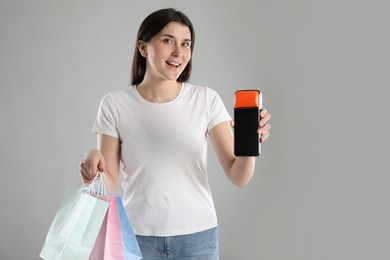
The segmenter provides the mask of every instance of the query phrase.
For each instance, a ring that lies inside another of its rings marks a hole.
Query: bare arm
[[[119,139],[107,135],[101,134],[97,134],[97,149],[93,149],[85,155],[83,160],[80,165],[80,172],[83,179],[85,183],[90,183],[96,175],[98,170],[105,173],[109,181],[111,190],[112,192],[116,192],[118,187],[119,177],[120,153],[120,143]]]
[[[244,187],[251,179],[253,175],[255,167],[255,157],[236,157],[234,154],[234,138],[230,123],[228,122],[223,122],[212,128],[210,134],[211,141],[220,163],[228,179],[234,184],[240,187]],[[266,122],[271,118],[271,116],[266,109],[262,109],[260,115],[261,121],[260,119],[258,132],[260,136],[260,141],[263,142],[269,137],[269,130],[272,126]],[[231,125],[235,125],[233,121]]]
[[[210,135],[211,141],[220,163],[226,175],[231,182],[236,185],[240,187],[244,187],[251,179],[253,175],[255,166],[255,157],[236,157],[234,154],[234,139],[230,124],[228,121],[226,121],[212,128]]]
[[[108,178],[110,183],[111,191],[116,192],[118,188],[119,180],[120,153],[120,143],[119,139],[107,135],[101,134],[97,134],[97,148],[102,154],[105,161],[105,167],[104,171]]]

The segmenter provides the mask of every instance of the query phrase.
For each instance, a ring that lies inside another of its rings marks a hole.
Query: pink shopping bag
[[[109,207],[101,228],[89,258],[91,260],[124,260],[124,253],[122,237],[118,212],[116,197],[115,195],[109,197]]]

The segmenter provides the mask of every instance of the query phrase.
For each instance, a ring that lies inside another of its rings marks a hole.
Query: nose
[[[181,51],[182,53],[180,46],[177,44],[175,44],[173,48],[172,55],[172,56],[176,57],[180,57],[181,55]]]

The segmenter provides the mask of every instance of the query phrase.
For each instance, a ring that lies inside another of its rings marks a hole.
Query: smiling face
[[[145,77],[162,80],[176,81],[187,65],[191,57],[191,33],[188,26],[175,22],[170,22],[157,34],[148,42],[139,41],[137,45],[143,57],[146,57],[146,70]]]

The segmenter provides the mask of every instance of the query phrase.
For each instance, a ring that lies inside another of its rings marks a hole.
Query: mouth
[[[166,65],[167,64],[172,67],[177,68],[181,65],[181,63],[169,61],[166,61]]]

